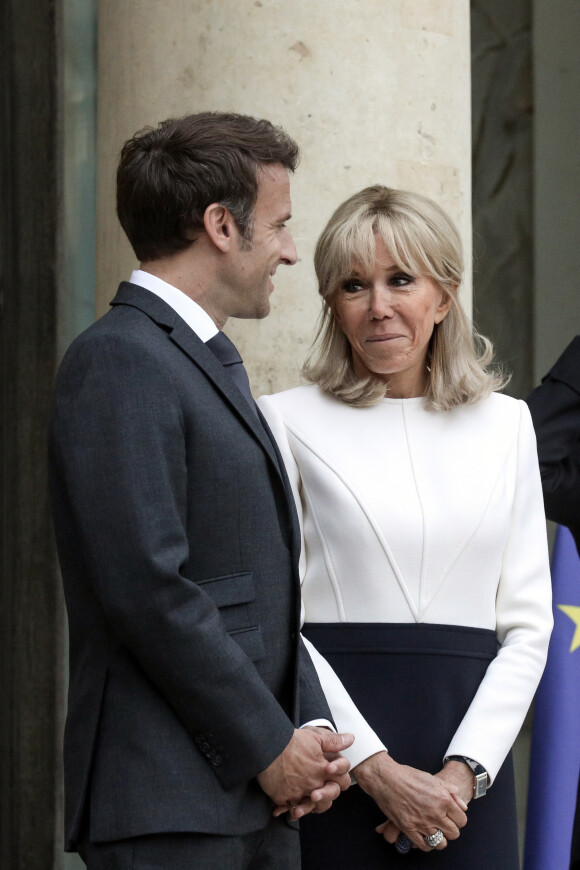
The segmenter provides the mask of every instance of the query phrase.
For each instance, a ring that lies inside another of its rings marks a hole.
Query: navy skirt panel
[[[495,632],[467,627],[427,624],[307,623],[302,631],[334,669],[373,729],[379,734],[395,761],[434,773],[441,769],[443,756],[497,651]],[[459,839],[449,843],[445,850],[423,853],[416,849],[402,856],[373,829],[385,819],[373,800],[356,785],[340,796],[330,811],[301,820],[302,870],[369,870],[404,867],[408,870],[436,867],[452,870],[519,870],[513,767],[510,754],[485,797],[469,804],[468,822]]]

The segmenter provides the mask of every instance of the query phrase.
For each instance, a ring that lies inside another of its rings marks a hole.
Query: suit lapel
[[[176,323],[170,335],[170,339],[207,375],[226,400],[241,418],[266,451],[270,459],[277,467],[278,463],[271,442],[258,418],[222,364],[180,317],[176,315]]]
[[[282,465],[265,426],[261,425],[260,421],[223,366],[182,318],[162,299],[144,288],[123,281],[111,305],[129,305],[142,311],[168,333],[168,337],[211,381],[235,413],[242,418],[245,424],[264,449],[275,468],[287,493]]]

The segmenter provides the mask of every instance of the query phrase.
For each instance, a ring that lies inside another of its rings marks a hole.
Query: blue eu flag
[[[558,526],[552,561],[554,628],[550,643],[546,668],[536,695],[533,728],[524,866],[526,870],[568,870],[580,765],[580,560],[572,535],[566,527]]]

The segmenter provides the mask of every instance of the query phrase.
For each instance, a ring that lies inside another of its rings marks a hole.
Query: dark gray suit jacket
[[[538,443],[538,452],[547,518],[570,528],[580,553],[580,336],[576,336],[564,351],[538,387],[530,395],[527,400],[534,424]]]
[[[311,661],[299,637],[298,528],[284,469],[274,444],[221,364],[170,306],[145,289],[124,282],[107,314],[74,342],[64,358],[57,380],[50,436],[50,465],[53,512],[70,627],[70,687],[65,740],[66,846],[73,849],[89,824],[93,842],[161,832],[244,833],[266,825],[272,806],[253,778],[281,752],[292,736],[294,724],[330,715]]]

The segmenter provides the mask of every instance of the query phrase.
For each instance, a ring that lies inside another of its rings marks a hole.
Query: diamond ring
[[[431,835],[424,835],[423,838],[426,844],[427,845],[434,848],[438,845],[445,839],[443,833],[441,829],[437,829],[437,831]]]

